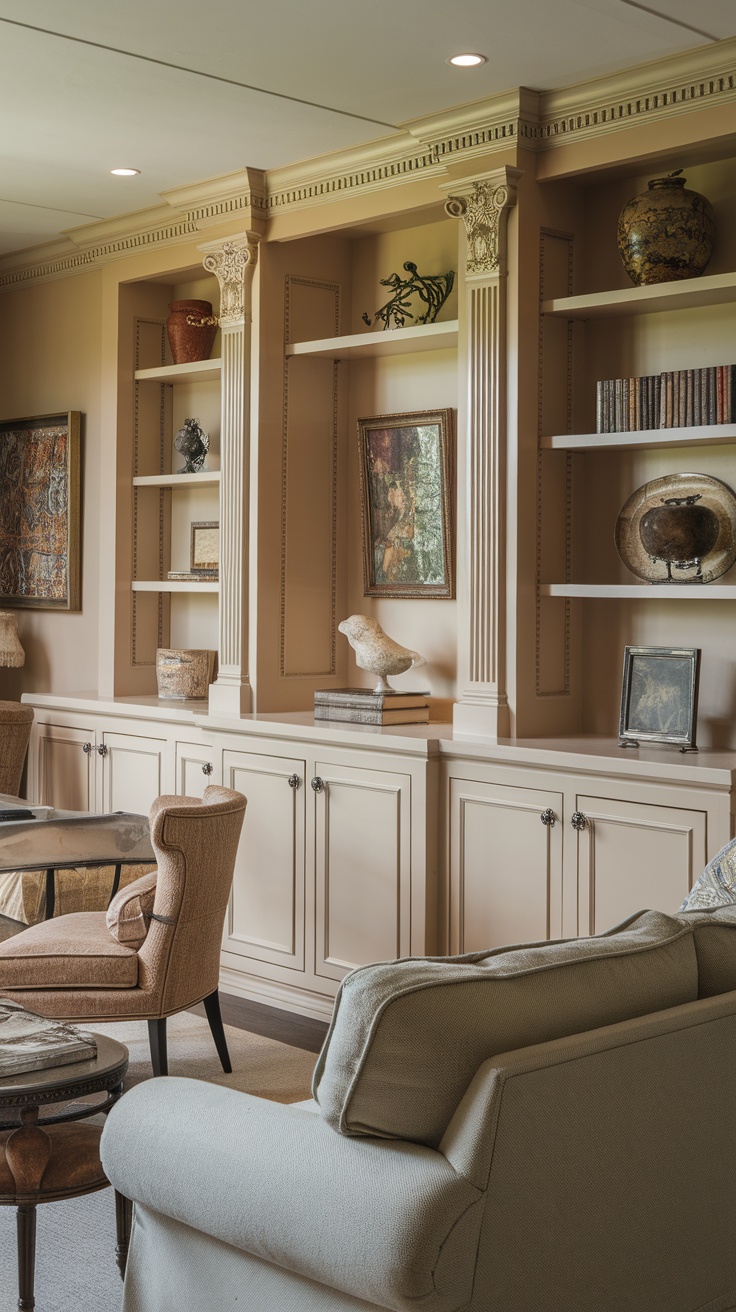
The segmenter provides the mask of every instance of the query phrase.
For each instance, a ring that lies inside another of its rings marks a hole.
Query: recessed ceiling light
[[[463,53],[451,57],[446,61],[453,66],[466,67],[476,66],[487,62],[487,57],[478,53]]]
[[[133,168],[116,168],[111,170],[111,173],[118,176],[124,176],[126,177],[138,175],[140,170]]]

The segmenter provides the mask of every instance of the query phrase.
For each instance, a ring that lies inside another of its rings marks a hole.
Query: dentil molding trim
[[[142,212],[67,230],[63,239],[0,258],[0,291],[73,274],[148,247],[177,244],[233,217],[243,217],[246,228],[265,233],[269,216],[432,177],[446,177],[450,167],[518,146],[535,151],[547,151],[575,141],[655,122],[700,108],[736,105],[736,38],[731,38],[614,75],[555,91],[534,91],[526,88],[401,124],[396,135],[268,172],[246,168],[224,176],[162,193],[162,205]]]

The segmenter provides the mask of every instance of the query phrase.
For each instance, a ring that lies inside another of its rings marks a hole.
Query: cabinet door
[[[315,860],[315,978],[337,980],[355,966],[410,954],[411,813],[411,776],[386,770],[356,767],[320,757],[314,761],[314,779],[320,787],[311,791]]]
[[[98,736],[98,741],[105,750],[100,755],[102,760],[100,810],[104,812],[123,811],[148,815],[152,802],[160,795],[168,791],[166,784],[166,740],[143,736],[105,731]]]
[[[226,923],[223,950],[238,957],[241,967],[272,978],[284,978],[279,971],[304,971],[305,844],[304,761],[284,757],[224,751],[223,770],[225,785],[244,794],[248,802],[236,862],[230,908]]]
[[[215,767],[215,755],[210,745],[177,741],[175,747],[175,770],[176,774],[175,791],[180,796],[201,797],[208,784],[219,782],[219,772]]]
[[[93,723],[72,727],[38,721],[34,727],[37,783],[33,791],[38,794],[32,800],[64,810],[91,812],[96,810],[95,786],[97,755],[95,749],[95,728]]]
[[[706,862],[706,814],[701,811],[582,795],[577,796],[577,811],[585,817],[585,827],[577,832],[579,918],[577,931],[580,935],[602,933],[644,907],[671,913],[676,911]]]
[[[449,952],[459,954],[517,943],[561,937],[562,920],[562,829],[563,799],[559,793],[455,777],[449,780]]]

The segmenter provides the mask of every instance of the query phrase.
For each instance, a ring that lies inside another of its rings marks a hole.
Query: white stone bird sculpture
[[[390,691],[391,687],[386,676],[400,674],[411,668],[425,666],[427,660],[416,652],[400,645],[387,636],[375,619],[360,615],[352,615],[338,625],[339,632],[344,633],[355,652],[358,667],[379,676],[375,691]]]

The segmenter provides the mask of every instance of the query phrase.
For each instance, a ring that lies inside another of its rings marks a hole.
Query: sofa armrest
[[[399,1312],[415,1306],[418,1299],[429,1312],[447,1312],[467,1306],[471,1294],[483,1202],[483,1193],[457,1173],[442,1154],[420,1145],[393,1141],[347,1138],[336,1133],[314,1112],[256,1098],[233,1090],[192,1080],[167,1077],[133,1087],[110,1112],[102,1137],[101,1156],[106,1175],[120,1193],[182,1223],[323,1284]]]

